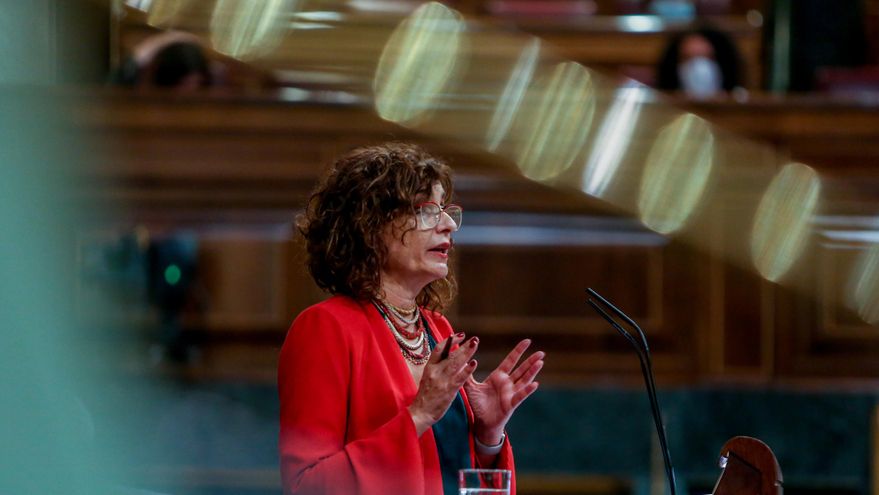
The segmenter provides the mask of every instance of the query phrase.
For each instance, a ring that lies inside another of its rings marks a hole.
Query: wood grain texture
[[[184,228],[195,231],[202,245],[203,284],[213,306],[186,314],[187,330],[198,335],[206,357],[199,375],[207,379],[237,374],[271,380],[274,357],[288,324],[300,310],[323,297],[305,273],[293,222],[320,174],[335,156],[352,146],[394,139],[416,141],[449,160],[455,169],[458,200],[467,207],[469,223],[460,236],[454,258],[462,295],[447,314],[458,329],[484,337],[480,360],[486,366],[498,361],[512,344],[527,335],[549,353],[544,379],[561,383],[639,383],[638,366],[625,343],[585,308],[585,288],[591,285],[637,318],[649,335],[660,384],[726,381],[756,382],[873,379],[879,377],[876,333],[837,303],[844,298],[843,275],[861,246],[832,241],[833,232],[871,231],[857,219],[879,203],[879,195],[868,185],[879,182],[879,174],[867,165],[879,161],[879,148],[864,145],[852,151],[853,143],[879,139],[879,113],[857,104],[766,97],[743,103],[716,102],[693,105],[720,125],[785,146],[795,155],[817,134],[832,142],[813,165],[860,193],[835,206],[818,222],[819,242],[796,267],[795,286],[819,287],[818,297],[766,283],[744,265],[693,250],[686,242],[666,240],[595,200],[570,190],[557,190],[522,179],[503,159],[474,150],[465,142],[450,143],[425,137],[380,120],[367,107],[317,101],[294,103],[264,97],[200,96],[185,98],[104,90],[66,93],[72,103],[71,132],[88,131],[93,166],[77,198],[102,207],[96,226],[141,225],[158,232]],[[742,241],[745,224],[712,224],[708,216],[697,219],[693,228],[721,245]],[[735,218],[745,206],[735,185],[710,207],[728,211],[719,218]],[[490,232],[535,232],[543,234],[541,243],[528,236],[498,241]],[[826,132],[826,119],[852,132]],[[755,170],[774,167],[774,161],[753,164]],[[861,157],[855,165],[844,159],[854,153]],[[812,116],[793,125],[801,115]]]

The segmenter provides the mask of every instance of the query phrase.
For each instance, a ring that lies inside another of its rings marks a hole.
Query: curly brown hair
[[[388,253],[381,234],[387,226],[401,217],[414,214],[414,205],[430,195],[434,184],[439,182],[445,190],[444,203],[453,195],[451,170],[444,162],[432,156],[417,145],[393,142],[375,146],[358,148],[337,159],[308,201],[305,213],[299,218],[298,228],[305,240],[308,270],[317,285],[332,294],[342,294],[362,300],[378,297],[381,285],[381,268],[386,264]],[[445,278],[433,281],[420,292],[416,299],[417,304],[432,310],[441,310],[451,302],[457,287],[450,271]]]

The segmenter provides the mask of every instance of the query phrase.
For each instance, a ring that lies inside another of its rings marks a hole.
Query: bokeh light
[[[861,256],[852,274],[851,295],[859,315],[866,322],[872,324],[879,324],[879,244],[874,244]]]
[[[515,117],[521,106],[534,75],[539,58],[541,45],[539,38],[532,38],[523,50],[497,103],[486,136],[486,146],[491,151],[496,151],[507,134]]]
[[[163,28],[168,28],[174,26],[177,22],[180,15],[189,4],[189,0],[152,0],[149,4],[147,10],[147,23],[153,26]]]
[[[788,163],[774,178],[760,201],[753,226],[751,241],[751,253],[754,264],[762,276],[771,281],[776,282],[786,273],[802,252],[807,244],[812,219],[818,204],[821,186],[819,177],[811,167],[798,163]]]
[[[179,266],[175,264],[170,264],[164,271],[164,278],[166,282],[170,285],[177,285],[180,281],[182,277],[182,272]]]
[[[299,0],[261,0],[257,2],[250,0],[217,0],[211,20],[211,39],[214,49],[219,52],[239,59],[248,60],[258,58],[271,52],[281,43],[290,25],[290,20],[299,4]]]
[[[583,172],[581,188],[585,192],[591,195],[601,197],[611,183],[628,149],[638,121],[638,117],[648,90],[634,81],[629,81],[617,90],[612,104],[603,121]]]
[[[434,108],[437,100],[455,73],[464,41],[466,25],[459,13],[437,2],[430,2],[418,8],[395,29],[386,44],[379,60],[373,83],[376,111],[383,118],[391,122],[411,124]]]
[[[702,119],[692,114],[686,114],[677,118],[660,132],[648,155],[641,183],[638,205],[641,220],[646,226],[659,233],[670,234],[680,229],[691,215],[702,196],[713,167],[714,157],[714,137],[707,123]]]
[[[518,112],[515,128],[515,161],[524,175],[536,181],[550,180],[568,169],[584,145],[589,132],[595,109],[595,93],[593,79],[589,71],[581,65],[571,62],[557,64],[548,78],[533,86],[526,97],[526,106]]]

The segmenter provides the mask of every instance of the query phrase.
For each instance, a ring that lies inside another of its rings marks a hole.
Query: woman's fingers
[[[459,332],[459,333],[451,335],[436,346],[432,352],[428,362],[431,364],[436,364],[445,360],[448,359],[451,354],[451,348],[461,343],[466,337],[463,332]]]
[[[517,392],[522,389],[528,386],[532,383],[543,366],[543,361],[539,361],[532,365],[529,369],[525,375],[523,375],[522,379],[516,383],[514,388]]]
[[[524,376],[531,372],[536,364],[540,362],[542,367],[542,360],[545,356],[545,352],[539,351],[531,355],[516,368],[510,375],[511,380],[514,382],[518,382],[522,380]],[[539,371],[540,367],[536,369]]]
[[[460,343],[459,347],[451,352],[448,360],[449,364],[449,369],[453,370],[452,373],[457,373],[470,361],[478,349],[479,339],[475,336]]]
[[[471,359],[459,370],[454,379],[456,384],[455,389],[456,390],[465,385],[468,380],[473,380],[472,375],[476,368],[478,363],[475,359]]]
[[[514,393],[511,399],[510,403],[511,409],[515,409],[520,404],[538,388],[539,384],[538,382],[531,382],[526,386]]]
[[[456,390],[462,386],[467,379],[471,377],[476,367],[476,361],[472,359],[477,350],[479,341],[477,337],[467,338],[462,332],[452,336],[436,346],[429,360],[429,366],[433,369],[427,375],[434,376],[434,380],[446,383],[443,387],[452,390]],[[458,346],[455,350],[447,351],[447,346]],[[443,355],[448,355],[444,360]]]
[[[428,365],[438,364],[443,358],[441,357],[449,352],[445,349],[452,346],[452,337],[449,337],[441,343],[436,346],[432,352],[428,360]]]
[[[454,335],[435,346],[427,366],[424,371],[418,391],[412,407],[417,414],[423,414],[430,419],[430,425],[439,420],[448,408],[457,392],[471,376],[476,367],[476,361],[472,358],[478,346],[478,338],[467,339],[463,333]]]
[[[497,370],[510,374],[525,351],[531,344],[531,339],[524,339],[516,345],[504,359],[497,368]]]

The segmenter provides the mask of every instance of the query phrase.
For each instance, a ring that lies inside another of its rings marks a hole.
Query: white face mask
[[[682,88],[687,95],[696,98],[707,98],[713,96],[722,90],[720,68],[714,60],[706,57],[695,57],[682,64],[678,68],[678,74]]]

